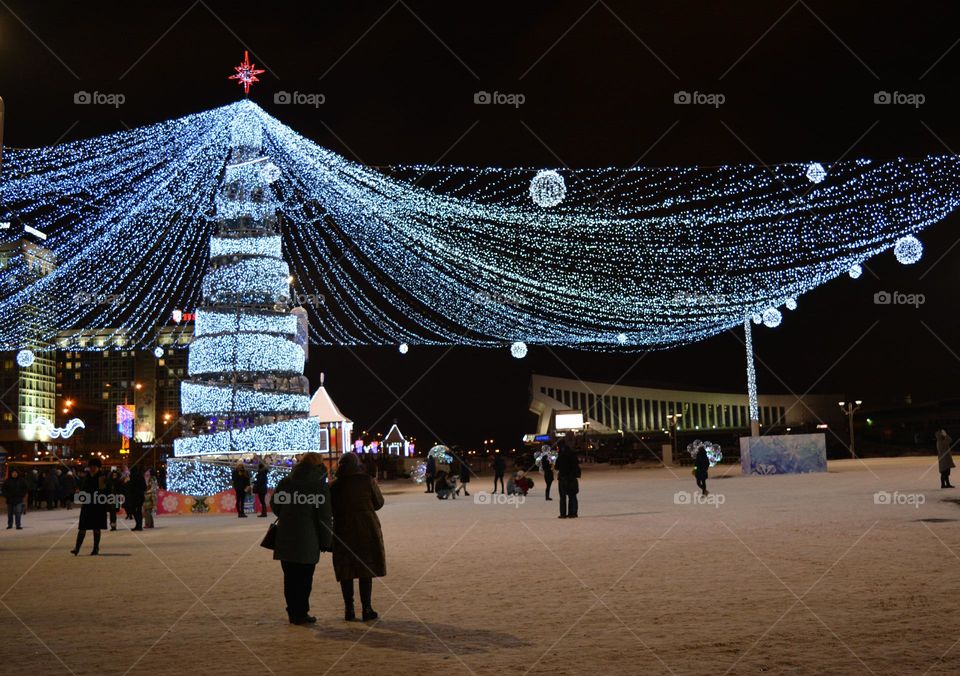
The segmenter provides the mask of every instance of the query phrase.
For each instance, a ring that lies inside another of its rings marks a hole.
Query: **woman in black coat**
[[[278,483],[271,500],[271,509],[278,518],[273,558],[280,561],[284,576],[284,593],[289,622],[297,625],[317,622],[316,618],[309,615],[309,601],[316,564],[322,551],[330,551],[332,540],[332,525],[330,499],[326,471],[319,453],[306,453],[288,476]]]
[[[116,532],[117,513],[121,504],[123,504],[123,489],[121,476],[119,471],[114,468],[107,477],[106,482],[106,493],[111,497],[106,507],[109,518],[110,530]]]
[[[239,518],[246,518],[244,506],[246,494],[251,484],[249,475],[245,467],[242,463],[237,463],[232,474],[232,483],[236,496],[236,505],[237,513]]]
[[[541,457],[541,465],[546,487],[545,492],[547,501],[552,501],[550,494],[551,486],[554,480],[554,474],[552,465],[548,454],[544,453]]]
[[[267,517],[267,512],[266,497],[268,490],[268,469],[262,462],[258,464],[257,473],[255,477],[253,486],[254,492],[258,497],[261,505],[261,512],[260,517]]]
[[[467,489],[467,485],[469,482],[472,469],[466,457],[460,458],[460,468],[459,475],[460,485],[456,491],[458,494],[462,487],[465,497],[470,495]]]
[[[346,453],[341,457],[335,479],[330,487],[334,524],[333,563],[336,577],[340,584],[345,607],[345,621],[355,620],[353,579],[358,579],[363,621],[375,620],[378,616],[371,606],[372,589],[372,578],[386,575],[385,551],[380,523],[376,513],[384,504],[383,496],[375,480],[360,470],[359,459],[355,453]]]
[[[132,513],[135,523],[135,527],[130,530],[137,531],[143,531],[143,518],[142,509],[145,501],[146,485],[142,470],[135,466],[130,468],[129,479],[126,485],[126,498],[125,505],[128,513]]]
[[[695,458],[695,477],[697,486],[702,490],[702,495],[706,497],[709,493],[706,487],[706,481],[708,477],[709,459],[705,448],[702,445],[699,449]]]
[[[107,526],[107,516],[106,505],[108,501],[106,491],[106,478],[101,472],[102,462],[97,458],[92,458],[88,464],[87,471],[81,483],[81,489],[77,500],[81,505],[78,532],[75,547],[71,552],[75,557],[79,552],[87,530],[93,530],[94,538],[91,555],[98,555],[101,533]]]

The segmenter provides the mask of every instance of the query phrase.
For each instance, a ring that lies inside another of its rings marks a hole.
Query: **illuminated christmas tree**
[[[174,455],[180,458],[234,460],[243,454],[289,454],[326,450],[318,419],[309,417],[309,387],[303,372],[306,353],[296,339],[298,319],[290,308],[290,270],[282,255],[275,196],[270,185],[280,172],[261,151],[261,121],[245,106],[231,122],[231,152],[215,202],[219,226],[210,243],[210,267],[203,280],[203,304],[197,309],[194,336],[189,349],[188,375],[181,389],[182,413],[187,422],[183,437],[174,442]],[[196,486],[196,462],[180,463],[170,474],[173,489],[200,495],[225,486]]]

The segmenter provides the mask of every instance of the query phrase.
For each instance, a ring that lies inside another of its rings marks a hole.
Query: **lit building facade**
[[[44,335],[45,307],[58,301],[55,289],[48,289],[45,293],[26,299],[18,309],[18,327],[21,333],[19,343],[29,348],[34,354],[33,363],[27,367],[18,366],[15,352],[0,352],[0,443],[9,451],[40,450],[37,444],[49,440],[44,427],[38,425],[38,419],[54,420],[56,408],[56,362],[52,346],[39,341],[39,336]],[[36,229],[4,221],[0,227],[15,238],[0,244],[0,270],[12,270],[13,289],[3,291],[11,292],[28,287],[53,272],[57,262],[52,251],[42,245],[47,236]]]
[[[114,449],[122,442],[117,427],[116,411],[118,405],[131,404],[136,407],[132,440],[141,443],[157,443],[168,445],[176,435],[180,413],[180,384],[187,376],[187,346],[192,338],[192,325],[188,323],[158,328],[152,349],[131,349],[124,330],[102,329],[82,332],[70,331],[62,332],[57,338],[56,391],[60,402],[57,417],[58,425],[64,425],[68,419],[76,417],[84,421],[85,427],[82,437],[84,446]]]
[[[537,434],[553,434],[556,411],[576,410],[582,412],[591,432],[598,434],[661,432],[670,430],[672,417],[678,414],[677,427],[681,430],[721,430],[750,432],[747,393],[723,393],[654,388],[587,382],[575,379],[532,375],[530,411],[538,416]],[[758,397],[761,428],[787,428],[807,428],[838,419],[837,395],[762,395]]]

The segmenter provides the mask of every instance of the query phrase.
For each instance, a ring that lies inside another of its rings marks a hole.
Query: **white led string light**
[[[61,297],[123,295],[123,303],[61,303],[49,311],[50,340],[61,330],[115,327],[130,347],[148,345],[173,307],[196,307],[204,298],[201,281],[208,252],[220,257],[207,286],[222,303],[234,292],[254,303],[278,294],[290,271],[297,280],[297,292],[322,296],[326,302],[309,306],[312,342],[324,344],[553,344],[603,350],[640,350],[693,342],[721,332],[845,273],[901,241],[899,261],[913,261],[923,249],[912,235],[955,209],[960,160],[954,157],[782,165],[572,170],[557,173],[520,169],[397,167],[382,172],[350,162],[300,136],[248,100],[144,128],[48,148],[6,151],[0,197],[26,223],[46,233],[58,267],[49,277],[25,285],[7,268],[0,279],[16,291],[0,301],[0,348],[24,348],[17,309],[38,293]],[[272,218],[277,209],[283,216],[283,232],[210,245],[219,218]],[[255,153],[233,159],[231,149],[238,132],[258,141]],[[277,238],[292,269],[276,257]]]

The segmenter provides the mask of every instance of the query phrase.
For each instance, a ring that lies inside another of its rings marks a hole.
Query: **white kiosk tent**
[[[321,428],[328,430],[329,446],[329,452],[338,457],[351,450],[351,442],[353,422],[343,414],[332,400],[324,385],[324,374],[321,373],[320,386],[313,395],[310,402],[310,416],[319,419]]]

